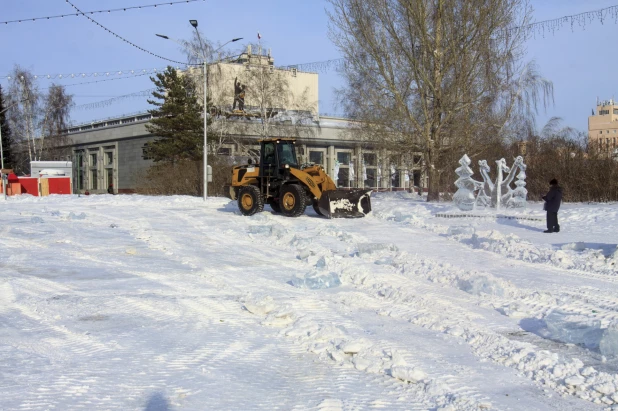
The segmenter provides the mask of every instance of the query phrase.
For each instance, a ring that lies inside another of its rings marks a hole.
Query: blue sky
[[[245,37],[242,41],[225,46],[233,51],[250,41],[255,43],[258,30],[262,35],[263,48],[271,48],[276,66],[323,61],[339,58],[340,54],[327,37],[328,21],[325,10],[328,6],[324,0],[247,0],[221,1],[207,0],[192,3],[91,15],[93,19],[135,44],[156,54],[175,60],[185,61],[176,44],[156,37],[157,32],[177,39],[190,38],[192,29],[187,20],[197,18],[201,30],[210,41],[222,43],[234,37]],[[70,74],[163,68],[169,63],[125,43],[81,16],[0,25],[0,76],[6,76],[17,63],[37,74]],[[539,127],[552,116],[562,117],[565,124],[585,132],[588,118],[598,98],[609,99],[617,92],[614,68],[617,58],[611,39],[618,29],[614,16],[603,24],[596,20],[588,22],[585,26],[564,27],[554,33],[530,39],[527,43],[526,59],[536,61],[542,74],[555,84],[555,105],[539,113]],[[102,78],[56,79],[57,83],[67,85],[77,105],[92,103],[148,89],[153,87],[147,75],[126,79],[76,85]],[[0,0],[3,4],[0,21],[23,19],[73,13],[74,9],[64,0]],[[617,5],[618,0],[533,0],[534,20],[541,21]],[[148,106],[144,97],[121,100],[112,105],[93,109],[73,110],[71,119],[77,123],[146,110]],[[320,112],[325,113],[339,113],[334,101],[333,88],[343,86],[342,80],[334,70],[320,73]],[[164,0],[71,0],[80,10],[89,11],[162,3]],[[48,87],[52,81],[44,79],[39,82],[42,88]],[[8,80],[0,79],[3,88]]]

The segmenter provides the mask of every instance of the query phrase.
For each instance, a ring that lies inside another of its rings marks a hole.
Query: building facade
[[[597,101],[596,113],[593,112],[588,121],[588,132],[589,144],[601,152],[605,152],[613,156],[618,148],[618,104],[612,99],[604,101]]]
[[[235,157],[236,163],[243,162],[259,149],[258,139],[266,137],[296,137],[299,162],[321,164],[339,187],[368,187],[378,189],[411,189],[425,186],[425,179],[421,172],[421,156],[405,156],[374,149],[356,134],[348,119],[319,115],[318,74],[302,72],[294,68],[276,68],[269,52],[263,56],[260,49],[255,55],[249,46],[247,51],[232,62],[220,62],[209,65],[208,94],[214,107],[213,122],[209,129],[209,140],[212,133],[226,136],[209,148],[209,153]],[[74,187],[77,192],[106,193],[111,186],[115,193],[128,193],[136,190],[139,179],[154,162],[146,154],[146,145],[157,138],[145,129],[152,117],[149,113],[144,113],[74,126],[67,131],[72,143],[72,159],[74,166]],[[195,77],[196,92],[203,96],[203,72],[196,68],[183,73]],[[233,105],[238,96],[237,82],[243,87],[244,112],[235,111]]]
[[[425,187],[420,155],[409,158],[382,150],[375,150],[349,131],[349,119],[321,116],[319,122],[311,126],[313,132],[306,136],[297,137],[297,154],[301,163],[313,163],[322,165],[339,187],[365,187],[383,190],[416,189]],[[136,115],[76,126],[68,130],[72,143],[75,192],[105,193],[110,185],[116,193],[130,193],[136,191],[140,176],[155,163],[146,156],[146,144],[158,138],[148,132],[145,126],[152,117],[149,113]],[[257,141],[263,136],[255,133],[244,133],[218,146],[217,155],[236,157],[241,162],[260,149]],[[284,126],[273,126],[274,135],[296,137],[291,133],[287,134]]]

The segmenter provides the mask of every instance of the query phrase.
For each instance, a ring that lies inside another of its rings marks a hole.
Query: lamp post
[[[190,24],[195,28],[201,48],[201,57],[193,50],[190,51],[198,58],[202,57],[203,65],[203,73],[204,77],[203,92],[204,125],[203,148],[203,198],[205,202],[207,198],[208,172],[208,162],[207,157],[208,153],[207,140],[207,76],[208,65],[207,58],[202,40],[199,32],[197,29],[198,24],[197,20],[189,20]],[[164,35],[156,34],[156,36],[166,39],[174,41],[184,47],[187,45],[176,40]],[[213,52],[213,54],[228,44],[243,39],[241,38],[235,38],[225,43]]]

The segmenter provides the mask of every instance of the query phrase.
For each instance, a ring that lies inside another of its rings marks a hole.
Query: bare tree
[[[526,0],[328,0],[334,8],[329,14],[331,39],[345,57],[346,63],[342,70],[349,86],[340,92],[343,109],[354,119],[366,138],[382,147],[410,156],[421,152],[425,172],[428,177],[428,200],[438,200],[441,175],[446,169],[443,159],[454,150],[468,149],[499,134],[516,134],[523,118],[532,118],[539,101],[546,105],[553,95],[552,84],[538,76],[533,65],[521,63],[524,32],[509,29],[530,22],[531,10]]]
[[[8,95],[8,102],[11,107],[8,111],[8,116],[9,124],[13,132],[17,148],[15,153],[16,169],[22,172],[29,169],[29,162],[36,160],[36,155],[37,143],[35,137],[35,126],[40,120],[40,91],[34,75],[27,70],[17,65],[13,69],[9,86]]]
[[[11,75],[8,93],[8,103],[11,107],[8,111],[8,121],[13,133],[13,138],[16,146],[15,153],[15,168],[20,172],[26,172],[30,170],[29,162],[44,159],[58,159],[64,156],[67,152],[70,141],[67,136],[66,131],[69,120],[69,112],[74,103],[71,95],[67,94],[63,86],[52,84],[46,93],[42,92],[34,75],[29,71],[16,65]]]
[[[70,115],[70,111],[74,104],[72,95],[67,94],[64,87],[53,83],[49,88],[47,94],[43,96],[44,115],[40,125],[41,131],[41,135],[39,147],[40,151],[38,157],[40,159],[44,158],[57,160],[65,158],[70,154],[70,147],[71,141],[66,132],[69,123]]]

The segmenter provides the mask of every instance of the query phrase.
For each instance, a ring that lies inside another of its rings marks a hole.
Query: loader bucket
[[[321,214],[329,218],[354,218],[363,217],[371,211],[370,195],[372,190],[368,189],[342,190],[337,189],[324,192],[318,202],[318,208]]]

